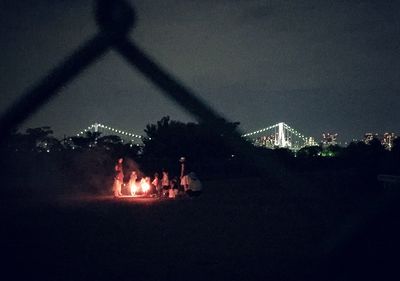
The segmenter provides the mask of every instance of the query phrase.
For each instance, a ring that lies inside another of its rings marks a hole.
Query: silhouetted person
[[[137,175],[136,171],[132,171],[130,177],[129,184],[128,182],[129,189],[129,193],[130,191],[131,196],[135,196],[136,193],[138,189],[137,182]]]
[[[170,190],[173,190],[175,194],[175,196],[178,192],[179,188],[178,179],[177,177],[173,177],[171,181],[170,182],[168,191],[167,195],[169,194]]]
[[[118,197],[122,196],[121,190],[122,188],[123,180],[124,176],[123,171],[123,167],[122,162],[123,164],[123,158],[119,158],[117,163],[114,168],[115,172],[113,187],[114,197]]]
[[[180,164],[181,164],[180,173],[180,178],[179,191],[184,192],[184,185],[186,184],[185,180],[186,182],[185,174],[186,176],[186,168],[185,161],[186,161],[185,157],[181,157],[179,160]]]
[[[154,174],[154,178],[151,184],[152,184],[153,188],[154,188],[157,195],[158,196],[160,196],[161,192],[161,185],[158,173],[157,172]]]
[[[163,194],[166,194],[168,192],[169,188],[169,175],[168,173],[164,168],[162,172],[162,177],[161,181],[162,189]]]

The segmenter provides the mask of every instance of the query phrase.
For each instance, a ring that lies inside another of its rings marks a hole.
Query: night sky
[[[361,137],[366,132],[400,132],[400,7],[400,1],[382,0],[291,1],[227,0],[159,0],[132,1],[136,7],[138,23],[129,36],[153,58],[193,90],[216,110],[232,121],[239,121],[243,132],[253,131],[283,121],[304,134],[320,139],[322,132],[339,133],[339,142]],[[194,121],[191,117],[160,94],[158,90],[112,50],[88,69],[21,127],[23,128],[50,125],[54,130],[56,136],[71,135],[96,122],[140,134],[148,123],[152,123],[167,115],[176,120]],[[0,111],[2,112],[24,91],[97,31],[92,12],[92,0],[0,0]]]

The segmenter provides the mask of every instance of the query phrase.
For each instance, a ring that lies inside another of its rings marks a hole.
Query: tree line
[[[368,144],[361,142],[354,142],[346,147],[335,146],[325,147],[319,146],[305,147],[296,152],[281,148],[271,149],[252,146],[252,152],[263,162],[253,163],[244,160],[239,149],[230,145],[228,139],[235,131],[239,123],[227,123],[218,132],[203,124],[174,121],[167,116],[162,118],[154,124],[148,124],[144,130],[143,144],[139,145],[123,141],[119,136],[87,131],[83,135],[60,138],[55,138],[50,127],[29,128],[24,132],[14,132],[1,147],[1,165],[8,192],[29,193],[40,187],[46,190],[69,190],[86,191],[99,193],[108,192],[113,176],[113,169],[116,159],[122,157],[126,159],[124,168],[128,174],[130,170],[137,169],[150,176],[166,168],[173,175],[179,175],[179,166],[178,159],[183,156],[187,159],[188,168],[195,171],[204,179],[263,176],[258,174],[256,165],[263,165],[266,171],[270,165],[272,173],[277,173],[271,168],[279,166],[284,174],[324,170],[336,171],[346,169],[372,179],[379,173],[400,174],[400,138],[395,139],[392,151],[386,151],[378,139],[374,139]]]

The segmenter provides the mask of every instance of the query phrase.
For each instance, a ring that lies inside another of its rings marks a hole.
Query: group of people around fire
[[[163,198],[173,198],[185,196],[192,197],[198,197],[202,192],[202,184],[195,173],[186,171],[184,162],[184,158],[180,158],[181,166],[181,174],[179,178],[177,176],[170,178],[168,171],[163,168],[161,176],[156,172],[152,178],[145,176],[141,176],[138,171],[134,170],[130,173],[128,182],[124,182],[123,158],[119,158],[114,168],[115,174],[113,184],[113,191],[114,197],[129,196],[137,196],[142,195]]]

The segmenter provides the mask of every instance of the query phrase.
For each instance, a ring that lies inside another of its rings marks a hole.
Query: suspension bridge
[[[83,136],[88,132],[98,132],[103,134],[104,135],[116,135],[120,137],[123,141],[127,141],[133,143],[140,143],[143,137],[140,135],[130,132],[129,132],[116,128],[96,122],[76,134],[76,136]]]
[[[316,141],[311,137],[307,137],[283,122],[281,122],[276,124],[256,131],[243,134],[242,137],[249,139],[253,142],[254,145],[270,148],[287,148],[293,150],[297,150],[303,147],[317,145]],[[135,143],[141,143],[143,136],[99,123],[94,123],[76,134],[78,136],[82,136],[87,132],[100,132],[105,135],[110,134],[120,136],[123,140]]]
[[[283,122],[281,122],[276,124],[253,132],[247,133],[242,136],[252,141],[254,145],[259,146],[270,148],[287,148],[293,150],[298,150],[303,147],[308,146],[312,146],[317,145],[313,137],[307,137],[290,126]]]

